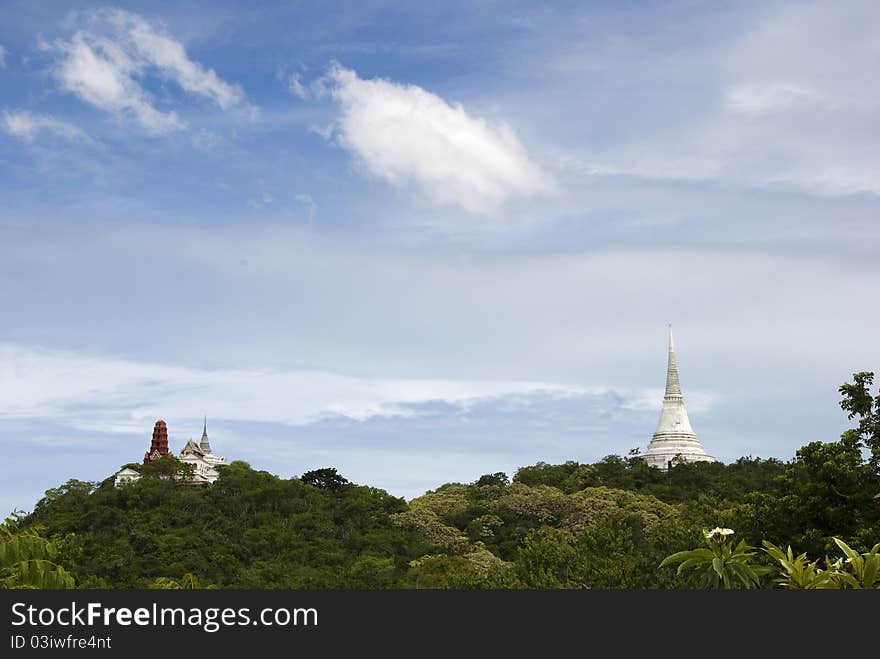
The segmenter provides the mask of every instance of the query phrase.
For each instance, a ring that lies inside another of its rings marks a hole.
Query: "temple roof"
[[[203,456],[205,455],[205,451],[197,444],[191,439],[189,439],[183,449],[179,453],[180,456],[192,454]]]

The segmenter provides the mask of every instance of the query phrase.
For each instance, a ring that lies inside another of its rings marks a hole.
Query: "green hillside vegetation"
[[[880,394],[872,398],[873,373],[856,373],[853,382],[841,386],[842,406],[858,424],[837,441],[808,443],[789,461],[747,457],[730,464],[710,463],[680,464],[663,473],[634,456],[609,456],[596,463],[537,464],[519,469],[511,480],[504,473],[486,474],[470,484],[449,483],[409,502],[376,488],[352,484],[330,467],[285,480],[239,461],[220,468],[220,478],[211,486],[186,485],[186,466],[168,457],[140,467],[142,479],[117,489],[110,478],[99,484],[73,480],[48,492],[24,520],[8,520],[6,538],[27,532],[51,542],[52,568],[71,574],[78,588],[480,588],[877,587],[880,574],[880,439]]]

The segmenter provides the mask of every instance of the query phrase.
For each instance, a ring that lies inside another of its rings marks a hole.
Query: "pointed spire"
[[[682,397],[677,366],[674,349],[674,341],[670,322],[669,326],[668,343],[668,359],[667,376],[665,394],[664,399],[678,398]]]
[[[206,415],[204,421],[203,432],[200,443],[200,448],[206,453],[211,453],[211,449],[207,433],[206,424],[207,426]]]

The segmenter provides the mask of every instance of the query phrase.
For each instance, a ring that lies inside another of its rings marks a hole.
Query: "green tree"
[[[514,477],[514,482],[530,486],[547,485],[561,490],[567,493],[575,492],[588,487],[592,487],[602,485],[595,468],[591,465],[581,464],[575,461],[569,461],[560,465],[553,465],[543,462],[539,462],[533,466],[519,468]]]
[[[340,490],[350,482],[339,474],[335,468],[322,468],[304,472],[300,478],[302,482],[317,488],[329,490],[334,492]]]
[[[518,578],[529,588],[546,589],[569,588],[583,588],[584,584],[581,573],[583,567],[576,540],[573,535],[561,529],[546,526],[529,533],[519,550],[515,564]]]
[[[821,555],[834,549],[830,536],[839,535],[853,538],[876,537],[878,529],[877,480],[872,468],[864,459],[861,448],[851,433],[844,433],[838,442],[812,442],[798,449],[794,460],[777,479],[773,490],[769,493],[755,493],[749,497],[756,511],[755,524],[761,535],[784,539],[789,543],[802,547],[808,554]]]
[[[675,588],[675,575],[663,570],[657,570],[658,563],[671,552],[694,541],[702,534],[676,518],[663,519],[650,524],[646,524],[646,518],[635,512],[624,509],[600,518],[586,527],[578,538],[578,546],[584,583],[590,588],[603,589],[648,588]]]
[[[345,586],[349,588],[364,589],[384,589],[392,587],[394,581],[396,565],[393,558],[365,554],[358,557],[349,568]]]
[[[97,483],[72,479],[57,488],[52,488],[46,491],[42,499],[34,506],[34,513],[37,517],[43,509],[51,506],[55,517],[68,516],[74,519],[81,515],[83,505],[98,485]]]
[[[503,486],[509,484],[509,478],[504,472],[497,472],[493,474],[483,474],[474,484],[479,487],[484,486]]]
[[[480,589],[489,587],[486,576],[463,556],[451,556],[443,554],[423,556],[410,562],[402,584],[404,587],[420,589]]]
[[[839,392],[842,396],[840,403],[841,408],[848,412],[848,419],[859,418],[858,428],[848,432],[861,443],[870,450],[871,456],[870,461],[876,473],[880,474],[880,392],[876,397],[872,397],[870,390],[874,380],[874,372],[858,372],[853,374],[853,382],[840,385]]]
[[[191,481],[195,470],[195,466],[179,460],[175,457],[170,455],[166,455],[142,465],[138,466],[142,479],[157,479],[179,484],[184,484],[188,485]]]
[[[74,578],[65,568],[54,562],[58,552],[56,543],[43,537],[37,527],[21,529],[20,525],[23,515],[20,511],[15,511],[0,526],[0,589],[70,589],[75,587]]]

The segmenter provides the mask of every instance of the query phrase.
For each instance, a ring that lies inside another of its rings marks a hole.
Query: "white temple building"
[[[685,407],[680,385],[675,355],[672,331],[670,324],[668,342],[668,360],[666,386],[661,413],[656,431],[642,456],[649,465],[665,470],[672,466],[673,461],[694,462],[702,461],[715,462],[715,458],[707,454],[692,428]]]
[[[213,483],[219,476],[215,466],[226,464],[226,458],[213,455],[207,435],[205,418],[202,437],[198,445],[191,438],[184,447],[177,455],[179,461],[194,465],[194,482],[202,482]]]
[[[136,481],[140,479],[140,473],[129,467],[126,467],[116,473],[114,482],[117,487],[129,483]]]

